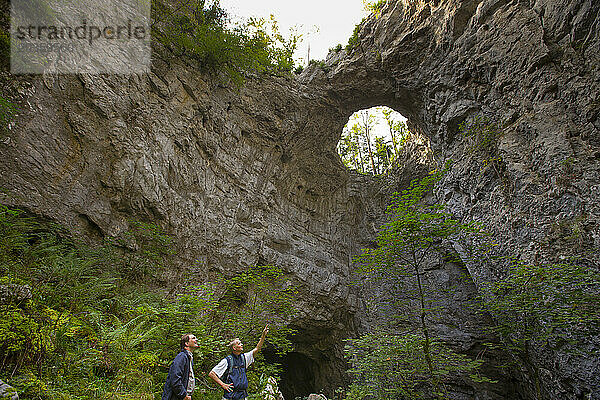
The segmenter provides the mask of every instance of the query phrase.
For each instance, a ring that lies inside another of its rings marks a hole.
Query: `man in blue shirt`
[[[182,336],[180,343],[181,351],[175,358],[170,367],[169,371],[162,395],[161,400],[190,400],[195,387],[195,381],[193,369],[193,356],[192,351],[198,348],[197,338],[192,334],[187,334]]]

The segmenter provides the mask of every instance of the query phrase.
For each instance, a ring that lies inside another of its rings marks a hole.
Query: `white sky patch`
[[[310,59],[320,60],[325,58],[329,49],[334,47],[339,43],[345,46],[355,27],[367,14],[361,0],[342,1],[338,0],[306,0],[299,2],[292,2],[277,0],[221,0],[219,4],[234,17],[242,18],[255,17],[263,17],[268,18],[272,13],[278,22],[282,34],[286,36],[290,28],[298,25],[300,33],[304,33],[303,40],[298,47],[295,58],[299,64],[305,65],[307,61],[308,46],[310,45]]]
[[[372,139],[374,141],[376,137],[384,137],[385,141],[386,142],[391,144],[392,140],[387,123],[384,118],[382,111],[384,109],[390,109],[387,107],[383,106],[379,106],[368,109],[370,115],[375,116],[375,124],[372,128],[371,134],[373,134]],[[391,116],[393,120],[406,122],[407,118],[406,118],[399,113],[391,109],[393,111]],[[361,112],[363,110],[359,110],[350,116],[349,122],[355,120],[355,115]]]

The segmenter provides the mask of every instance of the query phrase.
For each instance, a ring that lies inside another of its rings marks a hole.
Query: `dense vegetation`
[[[281,319],[293,312],[294,288],[288,285],[284,288],[285,280],[280,270],[273,267],[256,266],[230,279],[200,284],[188,284],[169,295],[157,290],[161,270],[167,265],[174,251],[170,238],[156,225],[133,222],[131,231],[119,238],[107,238],[102,246],[91,247],[74,241],[60,227],[28,216],[22,211],[2,206],[0,210],[0,286],[29,285],[33,298],[20,301],[15,297],[5,299],[0,306],[0,375],[18,390],[21,399],[159,399],[169,365],[179,349],[179,339],[183,333],[192,332],[199,338],[200,347],[195,356],[196,375],[200,382],[199,398],[220,399],[222,393],[206,380],[205,375],[227,351],[224,344],[238,335],[250,348],[255,345],[265,323],[272,324],[266,345],[281,354],[290,350],[289,331]],[[259,358],[250,374],[251,391],[256,394],[269,376],[278,376],[279,368]],[[190,275],[188,281],[193,282],[197,279]]]
[[[294,67],[293,54],[302,35],[293,32],[287,38],[280,32],[277,22],[272,15],[269,20],[262,18],[251,18],[243,23],[233,24],[225,10],[221,7],[218,0],[179,0],[175,2],[168,2],[161,0],[153,0],[153,36],[156,42],[161,44],[171,51],[172,55],[176,57],[184,56],[197,61],[200,67],[206,70],[223,72],[237,84],[242,84],[244,74],[250,72],[259,73],[282,74],[289,73]]]

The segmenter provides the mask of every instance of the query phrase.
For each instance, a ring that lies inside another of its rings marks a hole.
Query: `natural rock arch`
[[[216,271],[232,272],[258,262],[279,264],[292,276],[302,292],[301,311],[291,323],[302,330],[296,339],[299,353],[313,361],[317,373],[327,377],[332,389],[345,379],[340,339],[358,330],[363,323],[360,298],[345,284],[351,271],[351,256],[370,243],[383,213],[387,193],[407,183],[400,171],[385,188],[369,179],[345,172],[334,151],[342,126],[353,111],[385,103],[408,118],[410,129],[429,138],[438,160],[453,158],[456,165],[439,188],[455,214],[484,221],[500,236],[503,251],[519,254],[524,259],[549,259],[572,251],[572,246],[551,236],[553,220],[575,218],[585,210],[585,262],[596,269],[600,243],[598,197],[600,146],[598,100],[598,4],[588,1],[463,1],[442,1],[389,1],[379,18],[370,17],[360,29],[358,48],[328,57],[325,70],[312,65],[296,80],[251,77],[239,91],[224,87],[217,78],[201,74],[179,61],[157,59],[150,74],[143,76],[70,76],[16,77],[3,73],[1,81],[20,110],[13,129],[0,146],[1,201],[59,221],[75,232],[90,235],[118,234],[127,227],[127,216],[158,220],[177,238],[181,265],[191,269],[199,280],[208,278]],[[493,117],[504,129],[499,145],[512,186],[508,197],[497,177],[482,175],[475,159],[466,155],[457,128],[462,120],[478,113]],[[568,365],[553,351],[541,348],[529,362],[547,371],[542,377],[549,398],[570,398],[600,391],[598,361],[579,359]],[[577,160],[577,173],[567,185],[560,184],[561,162],[569,156]],[[493,266],[468,266],[475,282],[491,278]],[[408,177],[416,173],[410,165]],[[166,279],[177,280],[176,272]]]

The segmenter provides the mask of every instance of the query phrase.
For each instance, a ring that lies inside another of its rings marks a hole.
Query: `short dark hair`
[[[185,334],[181,337],[180,346],[181,350],[183,350],[188,342],[189,342],[190,338],[190,336],[193,336],[193,334]]]

